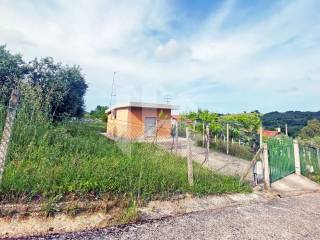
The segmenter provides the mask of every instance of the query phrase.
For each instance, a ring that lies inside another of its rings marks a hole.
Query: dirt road
[[[155,239],[261,239],[319,239],[320,233],[320,193],[312,193],[299,196],[275,199],[271,201],[242,206],[236,206],[219,209],[199,212],[172,218],[145,223],[79,233],[56,235],[31,239],[140,239],[144,240]]]

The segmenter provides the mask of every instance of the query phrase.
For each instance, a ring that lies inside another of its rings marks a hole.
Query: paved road
[[[41,239],[140,239],[144,240],[155,239],[320,239],[320,193],[313,193],[300,196],[277,199],[268,202],[255,204],[244,206],[237,206],[216,210],[199,212],[173,218],[141,224],[122,227],[123,228],[112,228],[73,234],[68,234],[57,236],[49,236]]]

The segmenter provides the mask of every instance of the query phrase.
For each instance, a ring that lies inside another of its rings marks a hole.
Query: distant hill
[[[283,113],[279,112],[271,112],[263,115],[262,118],[262,122],[265,129],[272,130],[278,127],[282,127],[281,128],[284,133],[285,125],[286,124],[288,124],[288,134],[291,136],[296,136],[302,127],[303,127],[307,125],[307,121],[315,118],[320,119],[320,111],[316,112],[310,112],[292,111],[288,111]]]

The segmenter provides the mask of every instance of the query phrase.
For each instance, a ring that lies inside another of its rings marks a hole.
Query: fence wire
[[[307,176],[311,174],[320,174],[320,157],[319,148],[312,147],[308,146],[301,146],[299,150],[300,150],[300,155],[301,173],[306,176]]]
[[[196,165],[194,169],[194,178],[199,177],[203,170],[199,171],[200,166],[206,163],[208,159],[209,149],[206,143],[202,143],[204,136],[196,131],[189,130],[189,140],[186,133],[188,125],[184,122],[174,123],[169,120],[158,120],[155,126],[146,126],[146,125],[133,122],[129,122],[120,120],[116,120],[108,122],[107,133],[107,137],[116,141],[121,149],[128,154],[131,154],[131,144],[127,143],[140,143],[147,144],[150,146],[155,146],[159,149],[172,154],[186,161],[189,156]]]

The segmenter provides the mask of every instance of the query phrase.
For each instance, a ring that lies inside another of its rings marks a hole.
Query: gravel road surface
[[[313,193],[293,197],[279,198],[266,202],[243,206],[236,206],[224,208],[216,210],[204,211],[167,219],[144,223],[117,227],[92,231],[59,235],[54,235],[43,237],[35,237],[27,239],[139,239],[143,240],[158,239],[320,239],[320,193]]]

